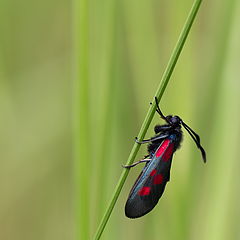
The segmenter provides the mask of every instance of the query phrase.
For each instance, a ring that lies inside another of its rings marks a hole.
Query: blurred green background
[[[1,28],[0,53],[1,164],[0,169],[0,239],[9,240],[88,239],[92,238],[122,171],[121,164],[125,163],[157,87],[167,62],[192,4],[191,0],[179,1],[94,0],[68,1],[24,1],[2,0],[0,4],[0,24]],[[203,240],[240,239],[239,223],[240,217],[239,163],[240,109],[239,103],[240,13],[240,1],[220,1],[213,0],[203,2],[178,63],[160,104],[164,114],[177,114],[198,133],[207,152],[208,162],[204,165],[193,141],[186,132],[181,148],[174,157],[170,181],[162,198],[154,210],[143,218],[131,220],[124,217],[124,205],[131,187],[143,166],[136,166],[130,173],[101,239],[126,239]],[[162,121],[156,115],[146,137],[153,136],[153,126]],[[136,160],[146,154],[146,147],[142,146]],[[74,127],[79,119],[81,125],[77,133]],[[81,68],[76,64],[76,58],[80,58]],[[75,85],[80,77],[80,89]],[[75,193],[80,187],[80,195]],[[79,118],[75,111],[80,113]]]

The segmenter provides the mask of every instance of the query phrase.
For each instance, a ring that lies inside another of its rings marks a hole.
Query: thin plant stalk
[[[160,103],[160,101],[168,83],[176,64],[183,47],[185,43],[187,37],[195,18],[201,4],[202,0],[196,0],[193,4],[189,14],[181,32],[179,38],[171,56],[163,75],[155,95]],[[113,209],[121,191],[129,172],[129,168],[124,168],[121,175],[119,180],[116,186],[111,199],[97,230],[94,239],[96,240],[100,239],[101,235],[107,223]],[[152,120],[156,109],[156,105],[153,97],[153,103],[150,107],[145,118],[141,128],[138,135],[138,139],[141,141],[143,139]],[[126,165],[131,165],[135,158],[140,147],[140,144],[135,143],[131,151],[127,161]]]
[[[89,106],[88,102],[89,94],[89,88],[88,84],[89,76],[89,37],[88,39],[89,31],[88,0],[83,0],[79,1],[75,0],[73,6],[73,30],[74,58],[75,66],[74,73],[75,71],[74,92],[74,96],[73,103],[74,107],[73,126],[74,150],[74,163],[75,199],[75,207],[76,239],[89,239],[89,188],[88,173],[87,175],[88,164],[85,160],[88,156],[88,139],[89,135],[88,131],[89,127]]]

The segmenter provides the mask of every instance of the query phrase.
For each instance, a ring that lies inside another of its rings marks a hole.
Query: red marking
[[[156,157],[160,157],[162,155],[163,162],[164,161],[168,161],[172,155],[173,153],[174,145],[172,142],[171,144],[169,139],[165,139],[167,140],[164,140],[158,149],[156,153]]]
[[[172,144],[169,144],[168,148],[167,148],[162,157],[163,161],[165,161],[165,162],[169,160],[171,157],[173,153],[174,144],[170,143]]]
[[[155,176],[153,180],[153,184],[161,184],[163,181],[163,175],[161,174],[159,174]]]
[[[156,174],[157,170],[155,169],[151,171],[153,172],[150,173],[150,176],[154,176]]]
[[[160,157],[164,152],[169,145],[170,141],[171,140],[167,139],[163,141],[161,145],[158,149],[156,153],[156,157]]]
[[[142,187],[139,191],[138,193],[140,196],[144,196],[149,195],[150,191],[151,188],[149,187]]]

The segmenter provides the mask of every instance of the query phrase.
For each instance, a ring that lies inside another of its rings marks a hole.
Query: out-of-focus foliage
[[[0,238],[6,240],[50,240],[75,239],[76,228],[82,230],[80,225],[75,225],[74,188],[78,185],[73,176],[76,171],[87,177],[82,185],[87,187],[79,190],[88,194],[89,205],[82,220],[86,219],[84,226],[89,226],[89,235],[93,235],[110,198],[122,170],[120,165],[125,163],[132,146],[134,138],[138,132],[175,43],[191,6],[193,1],[144,1],[128,0],[118,1],[104,0],[100,1],[86,0],[88,10],[85,24],[88,42],[83,60],[87,69],[87,77],[81,80],[87,87],[87,92],[82,99],[88,106],[82,106],[88,119],[88,141],[82,145],[88,157],[80,158],[80,167],[74,170],[72,126],[74,83],[74,56],[80,54],[73,44],[76,30],[81,24],[73,16],[76,12],[74,1],[22,1],[2,0],[0,4],[1,34],[0,43],[0,130],[1,134],[0,189],[1,193],[0,208]],[[215,0],[203,2],[181,56],[161,102],[161,108],[165,114],[176,114],[182,117],[200,136],[207,153],[208,161],[205,166],[201,161],[201,156],[190,137],[185,133],[181,149],[175,154],[171,173],[171,179],[161,200],[154,210],[145,217],[134,220],[127,219],[124,215],[124,205],[131,187],[140,171],[142,166],[132,169],[118,201],[101,239],[119,239],[210,240],[240,239],[239,227],[240,215],[238,204],[240,200],[238,147],[240,132],[239,79],[240,28],[239,30],[240,3],[235,0],[219,2]],[[152,126],[161,121],[156,115],[146,137],[153,135]],[[138,155],[140,159],[147,151],[143,145]]]
[[[1,31],[0,44],[0,133],[0,147],[1,151],[0,172],[0,239],[13,240],[74,239],[73,196],[72,172],[71,107],[71,44],[70,40],[71,14],[70,2],[64,1],[21,1],[3,0],[0,4],[0,26]]]

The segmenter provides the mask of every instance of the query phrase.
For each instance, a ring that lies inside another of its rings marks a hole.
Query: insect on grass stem
[[[170,58],[162,77],[160,83],[158,87],[155,95],[159,103],[168,83],[176,64],[178,59],[186,40],[195,18],[201,4],[202,0],[195,0],[190,11],[186,21],[180,34],[178,40]],[[114,190],[113,194],[104,214],[102,219],[97,229],[94,239],[96,240],[100,239],[101,236],[108,221],[112,211],[115,205],[122,188],[129,173],[129,169],[124,168],[117,184]],[[144,120],[141,128],[139,132],[138,136],[139,142],[143,139],[151,122],[155,112],[156,108],[156,104],[152,104],[150,107]],[[135,142],[128,158],[126,165],[131,165],[133,162],[140,147],[140,145]],[[154,103],[154,98],[153,101]]]

